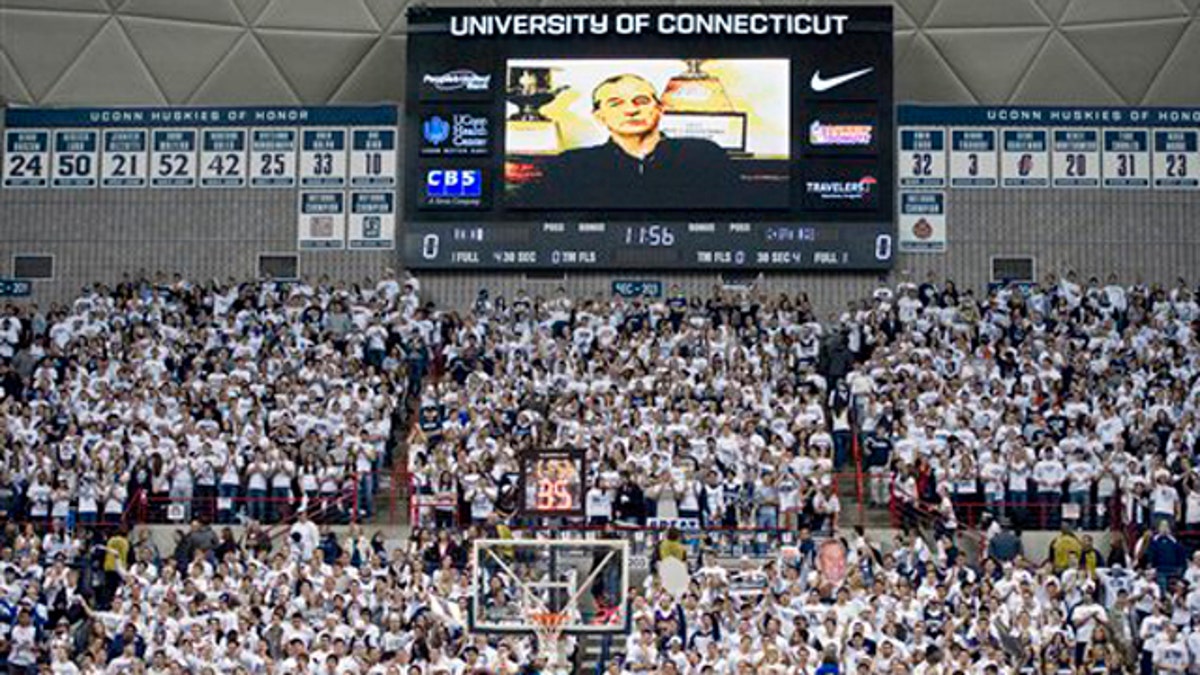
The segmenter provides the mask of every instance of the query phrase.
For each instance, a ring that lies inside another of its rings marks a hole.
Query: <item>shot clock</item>
[[[542,517],[567,516],[584,516],[585,476],[584,451],[574,449],[535,449],[522,454],[520,462],[521,494],[521,511],[523,515]]]

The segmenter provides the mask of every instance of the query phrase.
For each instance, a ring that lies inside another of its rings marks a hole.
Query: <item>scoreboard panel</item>
[[[887,7],[637,8],[410,9],[405,120],[402,258],[413,269],[626,269],[885,270],[893,264],[895,227],[892,85],[892,9]]]

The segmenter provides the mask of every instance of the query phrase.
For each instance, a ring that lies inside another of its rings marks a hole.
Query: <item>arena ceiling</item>
[[[133,104],[151,105],[372,102],[403,99],[404,0],[0,0],[0,98],[11,104],[62,105]],[[1023,103],[1194,105],[1200,103],[1200,0],[896,0],[897,101],[950,103]],[[766,4],[871,4],[841,1]]]

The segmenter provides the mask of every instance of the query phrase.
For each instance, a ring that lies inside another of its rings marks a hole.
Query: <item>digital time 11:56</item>
[[[661,247],[670,247],[676,243],[676,237],[672,228],[662,225],[642,225],[640,226],[626,226],[625,231],[624,244],[632,246]]]

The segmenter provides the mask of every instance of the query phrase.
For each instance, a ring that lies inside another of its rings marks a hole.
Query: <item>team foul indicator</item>
[[[537,516],[580,516],[584,514],[585,479],[584,452],[580,450],[566,449],[531,450],[522,456],[520,471],[523,514]]]

